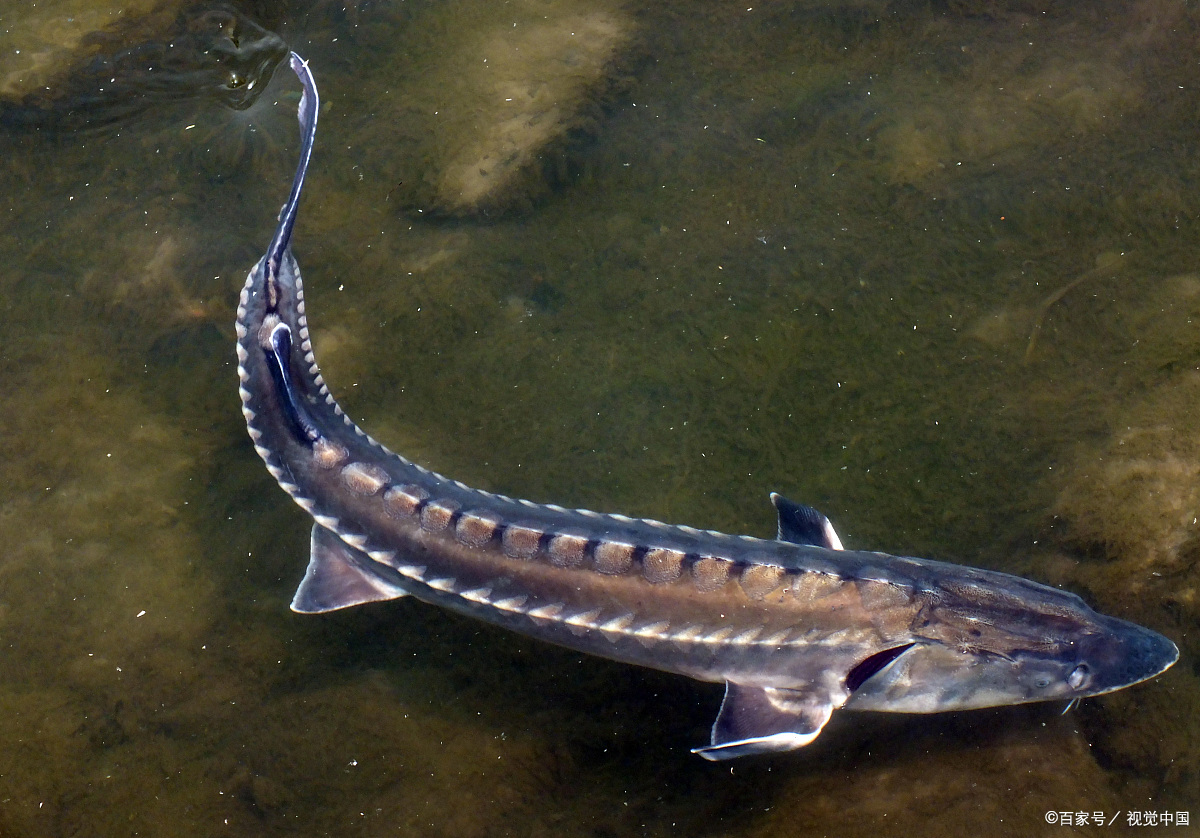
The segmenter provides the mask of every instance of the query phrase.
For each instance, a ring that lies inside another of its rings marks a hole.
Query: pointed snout
[[[1091,635],[1080,641],[1080,658],[1091,670],[1089,683],[1080,685],[1080,695],[1097,695],[1107,693],[1141,682],[1158,675],[1174,664],[1179,658],[1178,648],[1170,639],[1154,631],[1120,619],[1101,616],[1101,632]]]

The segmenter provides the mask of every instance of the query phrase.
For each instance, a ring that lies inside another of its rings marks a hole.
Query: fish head
[[[1002,645],[922,639],[868,657],[850,672],[846,683],[851,692],[846,709],[920,713],[966,710],[1052,700],[1073,700],[1108,693],[1153,678],[1178,660],[1178,649],[1170,639],[1133,623],[1091,612],[1084,628],[1072,637],[1010,635]]]

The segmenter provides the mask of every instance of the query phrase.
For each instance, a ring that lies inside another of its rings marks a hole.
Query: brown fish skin
[[[241,296],[237,321],[240,391],[250,436],[272,475],[315,521],[309,569],[292,605],[297,612],[320,612],[408,594],[549,642],[613,659],[728,685],[711,746],[697,751],[711,759],[799,747],[813,739],[837,707],[925,712],[1095,695],[1153,677],[1178,657],[1174,644],[1154,632],[1096,613],[1075,595],[1011,575],[927,560],[843,549],[824,515],[775,495],[781,538],[767,540],[526,501],[477,490],[423,468],[386,449],[352,423],[333,399],[317,367],[306,322],[302,280],[289,244],[315,132],[318,98],[306,65],[293,53],[291,65],[306,87],[300,110],[303,141],[300,166],[268,252],[251,272]]]

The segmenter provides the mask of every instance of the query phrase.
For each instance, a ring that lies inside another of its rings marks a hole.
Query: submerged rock
[[[407,69],[396,122],[421,150],[422,168],[419,181],[405,183],[400,196],[404,204],[440,214],[462,216],[523,208],[548,189],[560,172],[559,154],[575,135],[595,124],[602,104],[620,83],[634,29],[633,18],[617,3],[561,0],[551,3],[523,0],[483,10],[473,7],[470,16],[455,13],[454,8],[427,14],[454,16],[455,31],[447,33],[445,21],[421,20],[420,27],[437,46],[417,50],[425,61]]]
[[[869,838],[880,835],[971,835],[977,838],[1005,838],[1014,834],[1039,835],[1047,812],[1076,807],[1115,814],[1122,806],[1083,738],[1072,730],[1070,717],[1043,717],[1043,725],[1004,725],[1005,714],[994,712],[995,725],[982,725],[970,713],[935,721],[952,735],[916,734],[921,717],[907,717],[902,726],[880,727],[881,738],[871,741],[868,752],[855,759],[845,758],[846,768],[826,776],[819,772],[799,773],[792,764],[785,769],[796,773],[777,792],[764,815],[735,834],[746,836],[825,834],[825,824],[838,823],[836,834],[848,838]],[[1067,827],[1070,834],[1101,834]],[[1017,716],[1037,713],[1018,709],[1007,712]],[[891,720],[866,720],[887,725]]]
[[[1146,793],[1156,793],[1159,782],[1168,793],[1193,788],[1200,771],[1200,726],[1195,708],[1200,707],[1200,682],[1193,669],[1200,654],[1200,639],[1185,630],[1200,619],[1200,428],[1196,427],[1195,406],[1200,400],[1200,373],[1189,372],[1172,376],[1115,417],[1112,435],[1099,442],[1082,445],[1057,481],[1057,498],[1053,507],[1056,551],[1035,559],[1035,573],[1056,583],[1078,589],[1098,608],[1161,630],[1181,647],[1181,663],[1153,683],[1087,704],[1080,713],[1094,745],[1106,763],[1126,770],[1132,784],[1147,783]]]
[[[587,99],[605,84],[605,70],[628,35],[628,22],[602,10],[580,13],[572,12],[529,26],[485,33],[480,39],[476,55],[489,56],[479,63],[469,82],[483,107],[469,109],[470,119],[476,130],[462,131],[458,142],[452,145],[436,184],[437,206],[451,213],[471,212],[514,200],[522,182],[534,178],[540,152],[588,119]]]
[[[1111,436],[1098,444],[1082,447],[1060,480],[1054,512],[1063,525],[1063,536],[1068,546],[1084,555],[1103,557],[1114,582],[1124,605],[1136,606],[1148,587],[1159,587],[1157,580],[1173,577],[1188,581],[1165,592],[1171,600],[1194,612],[1199,604],[1196,591],[1200,542],[1200,438],[1195,418],[1195,405],[1200,398],[1200,375],[1193,373],[1173,377],[1168,383],[1154,390],[1120,417]]]
[[[44,0],[33,4],[13,4],[10,11],[0,14],[0,31],[2,35],[0,54],[0,99],[19,102],[26,96],[42,93],[76,61],[94,49],[92,44],[96,38],[136,21],[173,17],[184,4],[184,0],[129,0],[125,2],[94,2],[90,0]]]

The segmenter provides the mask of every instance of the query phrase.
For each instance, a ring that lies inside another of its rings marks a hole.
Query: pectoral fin
[[[714,761],[755,754],[787,751],[805,746],[817,737],[830,718],[834,708],[831,696],[799,690],[753,687],[727,682],[724,700],[712,729],[710,746],[693,749],[693,753]]]
[[[371,570],[373,562],[366,554],[343,541],[334,533],[315,523],[312,530],[310,562],[291,604],[291,610],[300,613],[322,613],[365,603],[395,599],[407,595],[404,589],[387,581]]]

